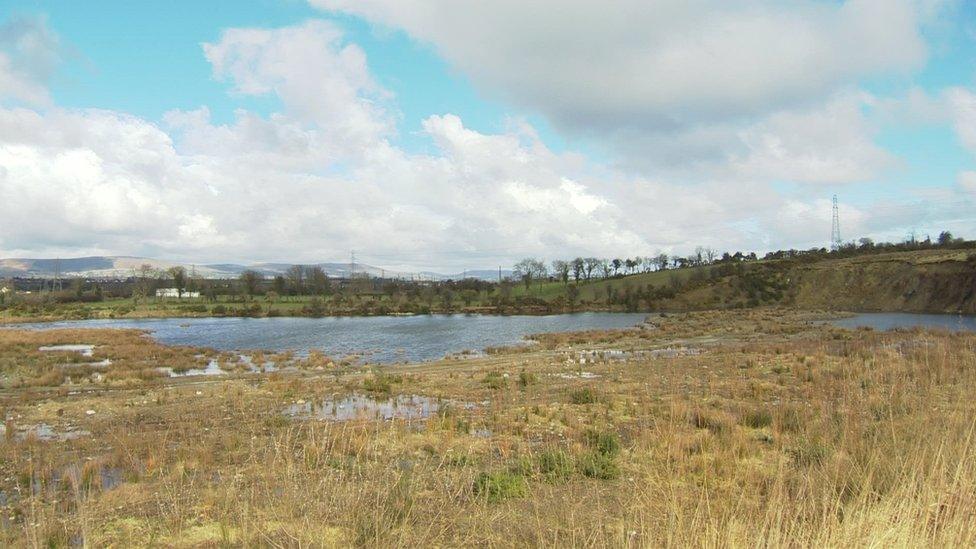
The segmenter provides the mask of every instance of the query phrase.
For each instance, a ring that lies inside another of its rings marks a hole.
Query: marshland
[[[976,547],[976,40],[976,2],[969,0],[644,0],[504,2],[425,0],[0,1],[0,547],[620,547]]]
[[[843,328],[830,324],[826,313],[760,309],[653,315],[633,328],[542,334],[530,345],[493,349],[491,353],[409,364],[382,365],[316,353],[239,353],[160,344],[140,331],[94,329],[0,330],[0,366],[5,423],[0,453],[0,539],[5,545],[170,546],[457,546],[560,545],[636,547],[670,545],[972,545],[976,540],[976,440],[976,406],[969,397],[976,388],[976,334],[943,330]],[[216,363],[222,375],[168,376],[161,368],[185,372]],[[90,345],[84,349],[39,350],[60,345]]]

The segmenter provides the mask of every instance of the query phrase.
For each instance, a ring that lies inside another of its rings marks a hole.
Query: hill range
[[[238,278],[244,270],[255,270],[267,278],[285,273],[294,263],[258,263],[249,265],[230,263],[198,264],[129,256],[91,256],[74,258],[14,258],[0,259],[0,277],[49,278],[59,275],[64,278],[123,279],[134,276],[143,265],[150,265],[153,270],[164,271],[177,266],[182,266],[199,277],[210,279]],[[348,278],[352,273],[369,275],[375,277],[432,279],[437,280],[459,279],[463,277],[491,280],[497,280],[499,270],[470,270],[462,273],[446,274],[427,271],[410,272],[393,270],[362,263],[321,262],[302,264],[321,267],[329,277]],[[502,270],[502,276],[510,276],[512,271]]]

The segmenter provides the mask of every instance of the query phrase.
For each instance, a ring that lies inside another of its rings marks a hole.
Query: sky
[[[961,237],[976,238],[976,0],[616,0],[597,3],[573,0],[458,2],[451,0],[288,0],[170,2],[0,0],[0,257],[134,255],[199,263],[346,261],[354,249],[358,261],[397,269],[450,271],[511,265],[520,258],[624,257],[690,253],[696,246],[755,252],[829,246],[832,195],[838,195],[842,238],[894,241],[951,231]]]

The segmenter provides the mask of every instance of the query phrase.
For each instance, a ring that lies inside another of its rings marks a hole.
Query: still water
[[[426,361],[465,351],[479,351],[488,347],[520,344],[529,334],[601,329],[627,328],[640,324],[648,315],[637,313],[577,313],[542,316],[430,315],[401,317],[247,318],[106,319],[56,322],[18,326],[38,328],[130,328],[148,330],[155,339],[164,344],[208,347],[225,351],[243,350],[294,351],[302,353],[315,349],[337,358],[347,355],[362,354],[369,362]]]
[[[896,328],[911,328],[915,327],[944,329],[955,331],[976,331],[976,316],[941,314],[886,313],[885,313],[861,313],[852,317],[831,321],[835,325],[848,328],[868,327],[880,330],[888,330]]]

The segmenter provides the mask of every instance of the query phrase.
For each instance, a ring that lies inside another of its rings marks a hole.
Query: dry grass
[[[976,409],[970,397],[976,389],[976,336],[926,332],[852,332],[805,324],[800,317],[781,311],[681,315],[655,320],[655,329],[549,337],[535,350],[397,369],[397,374],[270,375],[172,386],[156,381],[133,388],[75,395],[12,393],[2,403],[13,423],[82,427],[92,435],[61,443],[11,437],[0,444],[1,514],[0,543],[17,546],[62,545],[83,541],[92,546],[349,546],[483,545],[506,546],[972,546],[976,541]],[[281,412],[289,404],[368,390],[378,397],[419,394],[442,399],[440,410],[428,420],[342,422],[287,419]],[[596,348],[643,351],[693,345],[702,353],[671,358],[640,353],[579,364],[579,352]],[[532,383],[519,383],[523,372],[533,374]],[[582,367],[595,377],[576,377]]]

